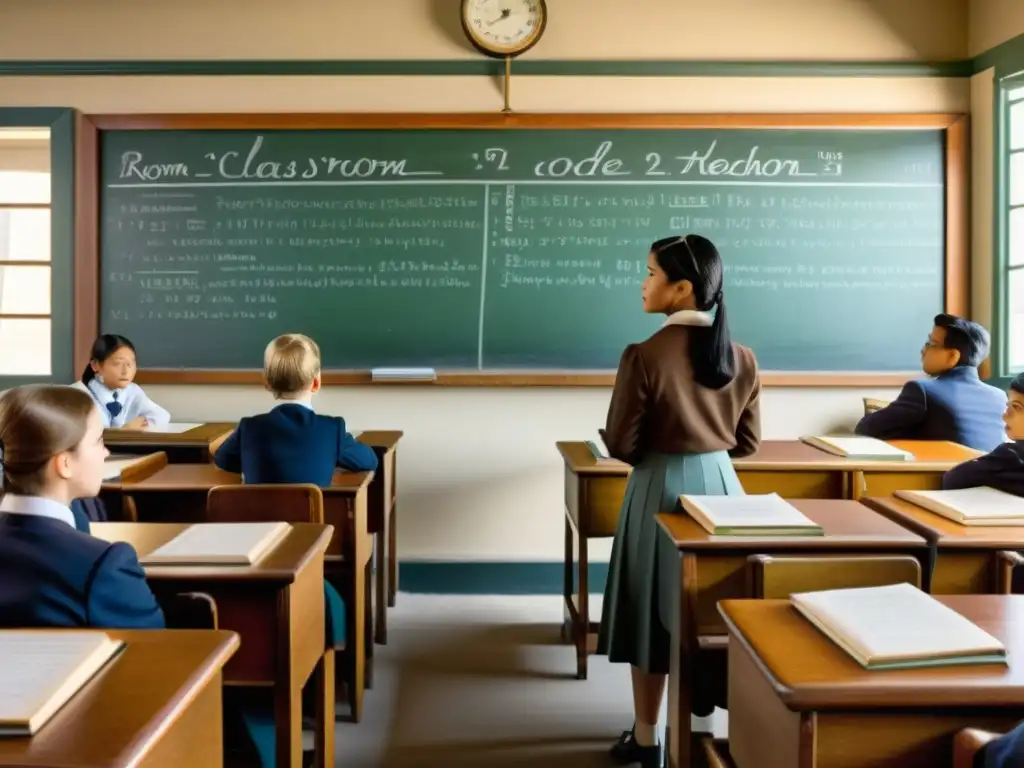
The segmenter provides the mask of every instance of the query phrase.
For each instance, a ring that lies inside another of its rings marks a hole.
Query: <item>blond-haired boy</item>
[[[241,419],[236,429],[215,453],[214,462],[221,469],[242,474],[246,484],[273,483],[311,483],[328,488],[336,466],[357,472],[377,469],[377,458],[372,448],[358,442],[347,432],[344,418],[315,414],[311,397],[321,388],[321,361],[319,347],[310,337],[300,334],[284,334],[271,341],[264,353],[264,385],[280,403],[267,413]]]

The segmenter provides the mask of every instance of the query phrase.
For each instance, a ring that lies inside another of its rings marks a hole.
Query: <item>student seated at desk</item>
[[[274,339],[266,349],[264,357],[265,386],[280,403],[268,413],[241,419],[238,426],[215,453],[214,462],[220,469],[242,474],[245,483],[312,483],[324,488],[330,486],[335,469],[339,467],[353,471],[372,471],[377,469],[377,457],[372,448],[359,442],[347,432],[344,418],[315,414],[311,400],[321,385],[321,361],[319,346],[309,337],[299,334],[285,334]]]
[[[1024,765],[1024,722],[1011,731],[989,742],[975,755],[974,762],[975,768],[1019,768]]]
[[[0,401],[0,446],[4,497],[0,503],[0,627],[30,627],[164,629],[165,617],[146,581],[135,550],[126,543],[109,543],[77,530],[76,517],[70,508],[73,499],[95,496],[100,490],[107,451],[103,443],[103,425],[92,400],[86,394],[65,386],[26,386],[9,390]]]
[[[1008,403],[1003,416],[1008,435],[1013,442],[1005,442],[986,455],[960,464],[945,473],[943,477],[943,489],[955,489],[988,486],[1005,492],[1024,497],[1024,374],[1018,374],[1010,384]]]
[[[151,401],[134,381],[137,365],[135,348],[131,341],[121,335],[105,334],[98,337],[93,344],[89,363],[84,370],[80,381],[72,385],[86,392],[95,400],[104,428],[143,429],[149,426],[166,426],[170,421],[170,413]]]
[[[947,313],[935,316],[934,326],[921,352],[922,368],[932,378],[907,382],[896,400],[887,406],[864,416],[856,426],[856,434],[883,439],[951,440],[979,451],[991,451],[1005,441],[1005,432],[1002,416],[1007,400],[1002,391],[981,381],[977,369],[989,353],[989,333],[979,324]]]

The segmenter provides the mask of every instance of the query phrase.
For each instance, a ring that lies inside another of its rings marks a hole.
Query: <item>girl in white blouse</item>
[[[84,370],[80,381],[72,385],[87,392],[95,400],[104,428],[137,429],[166,426],[170,421],[170,413],[150,400],[134,380],[137,368],[135,347],[128,338],[114,334],[102,334],[93,344],[89,363]]]

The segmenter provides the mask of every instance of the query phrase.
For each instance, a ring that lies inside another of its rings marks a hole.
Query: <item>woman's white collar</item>
[[[669,315],[664,322],[662,327],[673,325],[683,325],[709,327],[713,324],[713,318],[711,313],[694,310],[680,310]]]

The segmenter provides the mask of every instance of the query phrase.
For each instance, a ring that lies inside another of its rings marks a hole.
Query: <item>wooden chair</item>
[[[216,604],[212,596],[200,592],[177,593],[161,604],[168,628],[177,629],[219,629],[219,619]]]
[[[322,491],[318,486],[310,484],[252,484],[214,486],[207,494],[207,521],[212,522],[279,522],[324,524],[324,504]],[[336,591],[325,589],[325,598],[327,602],[327,620],[335,638],[342,638],[332,646],[325,649],[325,666],[329,669],[348,670],[366,662],[362,659],[349,660],[353,662],[335,666],[334,657],[336,652],[348,655],[346,639],[349,625],[347,614],[351,607],[338,600]],[[347,675],[342,679],[353,718],[357,723],[361,716],[357,702],[355,675]]]
[[[863,400],[864,414],[865,416],[887,407],[891,403],[878,399],[865,397]]]
[[[707,768],[735,768],[735,764],[731,757],[728,747],[728,741],[724,739],[718,739],[708,736],[703,736],[700,740],[700,749],[695,750],[693,754],[703,754]]]
[[[906,582],[921,588],[921,565],[913,556],[787,556],[751,555],[748,560],[751,596],[755,598],[784,599],[796,592],[846,588],[882,586]]]
[[[957,733],[953,742],[953,757],[952,768],[976,768],[975,760],[982,748],[994,739],[998,738],[1001,734],[970,728],[966,728]]]
[[[1016,551],[999,551],[996,556],[995,566],[996,570],[996,594],[1005,594],[1024,593],[1024,588],[1020,587],[1014,590],[1014,577],[1020,582],[1024,577],[1024,569],[1016,570],[1024,564],[1024,558]]]

